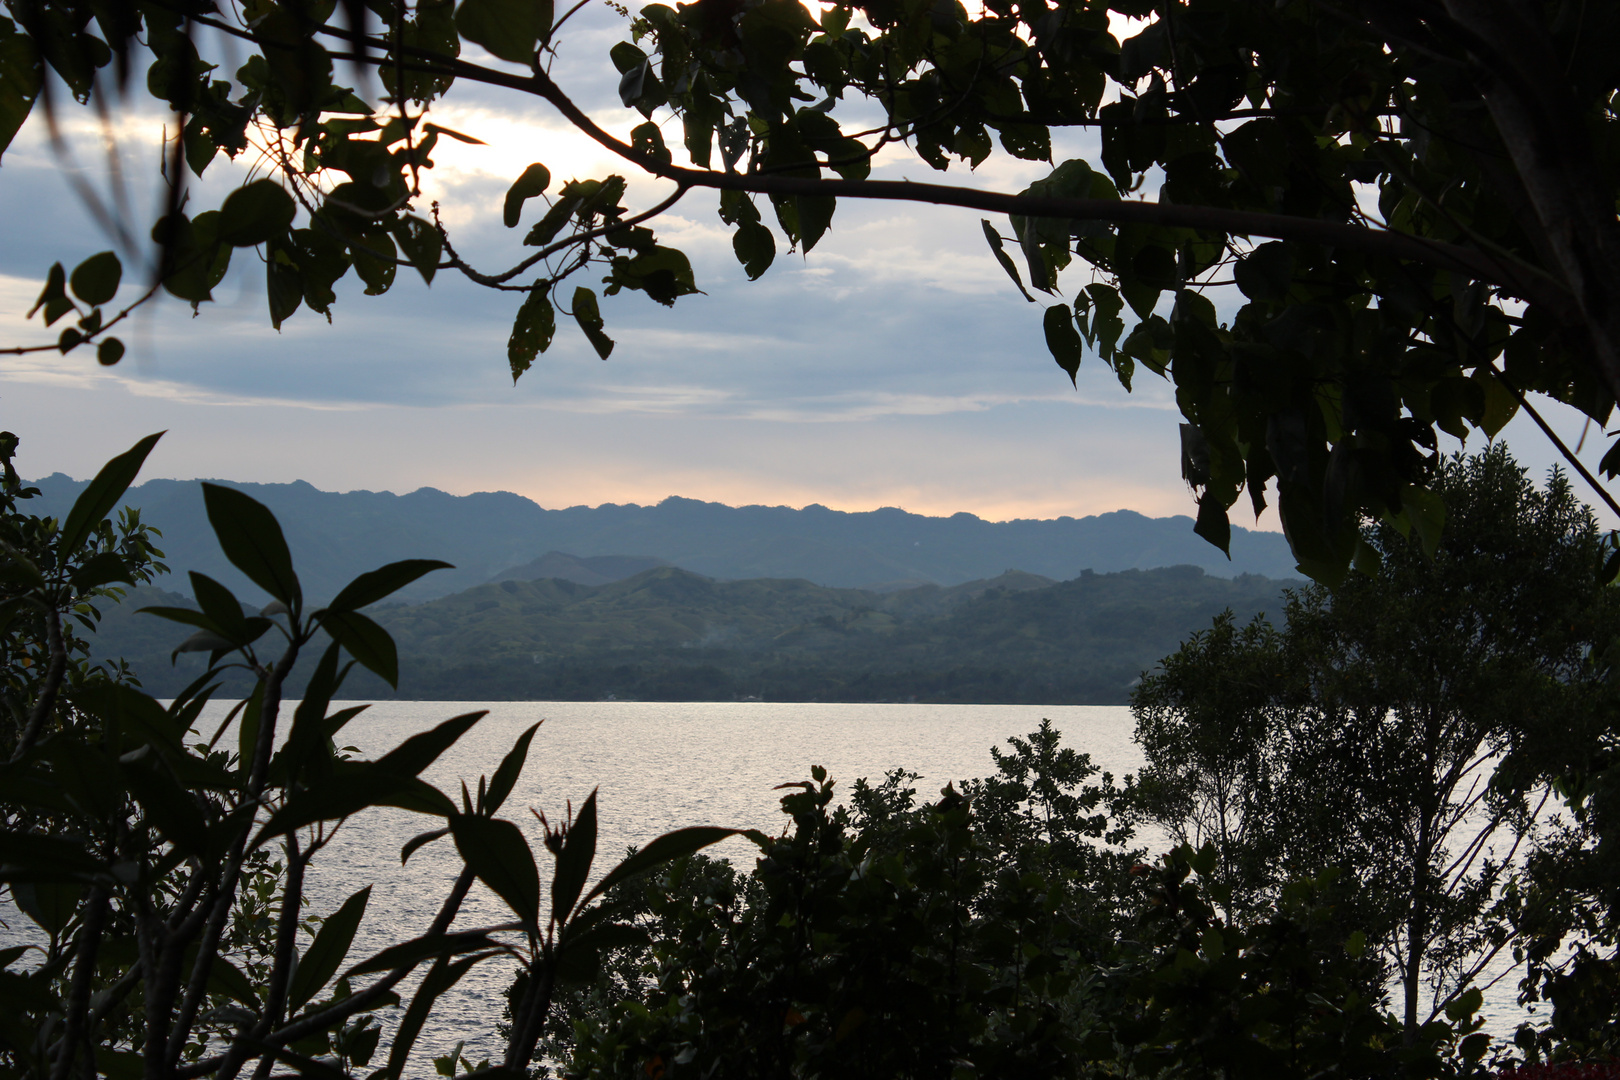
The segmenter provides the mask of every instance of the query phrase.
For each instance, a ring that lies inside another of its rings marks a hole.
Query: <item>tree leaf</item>
[[[399,1080],[413,1046],[437,999],[456,984],[480,957],[470,957],[453,961],[441,956],[425,976],[400,1021],[391,1045],[388,1064],[383,1073],[390,1080]]]
[[[335,611],[328,609],[319,614],[319,621],[336,642],[343,646],[356,661],[382,678],[392,687],[397,688],[399,673],[397,648],[391,636],[372,619],[355,611]]]
[[[34,42],[28,35],[14,31],[0,37],[0,159],[28,116],[41,88],[43,76],[43,63]]]
[[[506,755],[490,781],[480,812],[486,815],[492,815],[497,812],[513,788],[522,771],[531,741],[541,722],[537,722],[522,733]]]
[[[372,890],[370,884],[352,895],[331,915],[327,917],[310,946],[299,959],[290,986],[287,1006],[289,1014],[295,1013],[316,995],[337,972],[346,956],[363,917]]]
[[[426,959],[451,956],[499,947],[499,943],[480,930],[419,937],[384,949],[346,971],[343,976],[351,978],[363,975],[412,967]]]
[[[454,569],[453,565],[441,560],[423,559],[408,559],[387,564],[373,571],[362,573],[341,590],[327,606],[329,611],[355,611],[380,601],[428,573],[438,569]]]
[[[743,835],[763,846],[770,841],[756,830],[744,830],[705,826],[697,826],[677,830],[661,835],[620,863],[597,883],[585,897],[582,903],[587,904],[619,883],[647,872],[675,859],[692,853],[733,836]]]
[[[71,576],[71,583],[75,591],[82,593],[113,582],[133,583],[129,564],[115,552],[108,551],[96,554],[82,564]]]
[[[376,762],[378,766],[401,775],[416,776],[425,769],[477,722],[488,714],[486,709],[455,716],[427,731],[411,736]]]
[[[597,840],[597,792],[593,789],[565,836],[562,850],[557,857],[552,888],[552,917],[564,922],[572,911],[588,877],[595,853]]]
[[[441,828],[421,833],[407,841],[401,850],[401,863],[403,867],[408,861],[409,857],[419,849],[427,844],[442,838],[450,833],[450,828]]]
[[[393,228],[393,235],[405,257],[422,277],[425,283],[431,285],[436,273],[443,246],[443,238],[431,223],[409,214],[403,214]]]
[[[509,365],[514,383],[532,364],[537,355],[549,348],[555,333],[555,311],[544,289],[537,286],[531,290],[516,315],[507,348]]]
[[[1083,344],[1074,324],[1069,308],[1066,304],[1059,303],[1048,307],[1043,318],[1046,343],[1057,364],[1069,375],[1073,384],[1077,386],[1077,374],[1082,360]]]
[[[73,292],[81,301],[94,307],[109,303],[116,294],[121,280],[122,268],[117,256],[113,251],[104,251],[86,259],[73,270],[69,280]]]
[[[983,232],[995,258],[1027,301],[1031,303],[1037,302],[1025,288],[1016,265],[1004,249],[1003,242],[998,232],[988,219],[981,219]]]
[[[261,503],[241,491],[206,482],[202,485],[208,518],[225,555],[245,576],[296,613],[301,607],[301,590],[281,528],[273,514]]]
[[[297,212],[297,204],[278,182],[265,177],[240,187],[228,195],[221,207],[217,237],[222,242],[238,247],[252,247],[282,236],[289,230]]]
[[[450,828],[459,851],[467,866],[531,928],[537,926],[539,913],[539,877],[532,853],[519,828],[510,821],[462,814],[450,817]]]
[[[573,298],[573,313],[577,323],[601,359],[606,361],[613,350],[615,342],[603,332],[604,323],[599,311],[597,297],[591,289],[581,286],[576,288]]]
[[[64,558],[76,553],[102,521],[109,516],[139,472],[147,456],[164,433],[160,432],[142,438],[130,449],[108,461],[75,501],[61,529],[58,550]]]
[[[503,208],[503,221],[507,228],[514,228],[521,219],[523,205],[528,199],[541,195],[549,185],[551,177],[548,169],[542,163],[531,163],[511,186],[505,196]]]
[[[533,0],[463,0],[456,12],[455,24],[462,37],[481,46],[499,59],[525,65],[533,65],[539,38],[550,30],[552,3]]]

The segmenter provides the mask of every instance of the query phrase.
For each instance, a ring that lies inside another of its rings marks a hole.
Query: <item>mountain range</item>
[[[715,580],[800,579],[825,587],[884,591],[930,584],[947,587],[998,576],[1010,568],[1056,580],[1071,580],[1087,569],[1100,573],[1180,565],[1196,566],[1209,575],[1294,576],[1296,567],[1281,534],[1233,527],[1230,560],[1193,533],[1190,517],[1152,518],[1127,510],[1086,517],[991,522],[966,513],[934,518],[891,508],[849,513],[820,506],[729,506],[672,496],[654,505],[618,504],[547,509],[517,494],[498,492],[455,496],[428,487],[403,495],[386,492],[324,492],[302,481],[287,484],[231,484],[267,505],[279,517],[308,597],[328,598],[357,574],[393,560],[416,557],[441,558],[456,566],[427,576],[397,595],[403,601],[422,602],[494,581],[562,577],[583,584],[603,584],[646,569],[671,565]],[[158,479],[130,488],[124,504],[141,508],[143,520],[163,531],[162,547],[173,573],[158,584],[189,594],[188,569],[207,573],[255,603],[266,599],[222,558],[208,526],[199,482]],[[33,482],[43,493],[29,511],[64,516],[85,483],[58,473]]]

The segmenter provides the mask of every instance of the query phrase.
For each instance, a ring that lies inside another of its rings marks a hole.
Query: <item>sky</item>
[[[167,429],[143,476],[270,482],[305,480],[324,490],[514,491],[548,507],[656,501],[671,495],[737,504],[825,505],[850,511],[892,506],[939,516],[964,511],[992,520],[1090,515],[1124,508],[1155,516],[1195,512],[1179,473],[1178,423],[1171,387],[1144,371],[1129,395],[1093,356],[1073,387],[1045,349],[1038,306],[1025,302],[990,256],[974,211],[842,201],[829,233],[808,256],[788,252],[779,233],[777,262],[761,281],[747,282],[710,195],[697,193],[652,223],[663,241],[688,253],[703,291],[666,310],[636,293],[602,301],[615,352],[603,363],[566,318],[552,347],[514,387],[504,355],[516,300],[441,271],[430,289],[406,269],[386,297],[364,297],[352,274],[340,286],[332,324],[303,308],[277,332],[268,325],[262,273],[251,250],[237,253],[231,274],[197,315],[172,297],[134,318],[124,362],[103,370],[88,350],[0,357],[0,425],[20,434],[19,470],[31,478],[59,471],[83,478],[144,434]],[[624,169],[540,104],[468,86],[455,88],[430,118],[488,142],[483,148],[441,140],[423,202],[438,199],[459,251],[481,269],[501,270],[522,258],[521,235],[545,207],[534,201],[521,229],[503,229],[499,212],[505,189],[532,160],[547,164],[556,181]],[[56,329],[26,318],[52,261],[72,265],[113,243],[66,181],[75,177],[110,198],[103,131],[89,116],[69,115],[62,123],[70,158],[53,151],[37,113],[0,162],[0,347],[54,341]],[[623,136],[641,117],[619,106],[607,49],[629,34],[622,18],[594,4],[565,32],[554,76],[600,123]],[[139,229],[151,219],[163,113],[121,113],[112,127]],[[976,173],[953,167],[945,181],[1018,191],[1046,169],[997,154]],[[1538,477],[1557,459],[1549,442],[1522,416],[1502,436]],[[876,178],[940,179],[929,167],[897,150],[879,161]],[[221,158],[206,176],[201,196],[217,198],[249,173]],[[1547,413],[1573,446],[1584,425],[1574,412],[1547,402]],[[632,175],[627,206],[655,203],[668,189]],[[1096,158],[1095,144],[1059,144],[1059,156]],[[1582,455],[1594,470],[1605,440],[1594,429]],[[120,303],[138,295],[139,272],[128,272]],[[1066,293],[1088,280],[1069,270]]]

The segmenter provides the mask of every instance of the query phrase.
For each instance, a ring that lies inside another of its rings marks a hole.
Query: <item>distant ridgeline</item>
[[[921,516],[894,509],[849,514],[820,507],[739,507],[672,497],[654,506],[612,505],[549,510],[513,493],[484,493],[458,497],[427,488],[405,495],[367,492],[329,493],[299,482],[290,484],[232,484],[271,507],[282,523],[310,599],[325,599],[357,574],[392,560],[420,557],[444,559],[458,569],[430,574],[398,595],[403,601],[420,602],[506,578],[560,577],[600,585],[643,569],[671,565],[716,579],[799,578],[825,587],[887,590],[929,584],[952,586],[996,576],[1010,567],[1064,581],[1089,568],[1098,573],[1189,564],[1223,577],[1247,572],[1276,578],[1294,575],[1294,562],[1281,535],[1233,528],[1231,561],[1193,534],[1191,517],[1149,518],[1126,510],[1091,517],[989,522],[965,513],[946,518]],[[198,570],[224,582],[247,602],[265,599],[224,561],[208,528],[197,481],[152,480],[132,489],[125,500],[165,534],[161,545],[174,572],[166,587],[190,594],[187,570]],[[36,482],[46,496],[37,512],[64,515],[84,483],[56,474]]]
[[[1245,621],[1255,612],[1280,612],[1280,589],[1302,583],[1248,575],[1218,579],[1193,566],[1083,574],[1065,582],[1019,571],[949,587],[930,585],[884,591],[830,588],[799,579],[719,581],[670,566],[657,566],[602,584],[581,583],[580,576],[610,576],[635,563],[552,554],[534,563],[554,576],[519,581],[521,566],[504,579],[421,604],[384,607],[371,612],[399,643],[402,678],[397,694],[369,675],[349,682],[353,697],[456,700],[724,700],[1123,704],[1139,676],[1227,607]],[[201,657],[185,656],[171,668],[168,655],[186,629],[133,611],[142,604],[191,604],[186,597],[146,588],[109,611],[96,640],[99,655],[128,657],[151,693],[164,697],[200,673]]]

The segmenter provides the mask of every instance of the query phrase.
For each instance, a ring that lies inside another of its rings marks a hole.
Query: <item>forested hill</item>
[[[1190,517],[1150,518],[1126,510],[1089,517],[989,522],[968,514],[932,518],[892,508],[851,514],[822,507],[734,507],[673,497],[651,506],[609,504],[549,510],[511,492],[453,496],[427,487],[405,495],[361,491],[331,494],[298,481],[290,484],[233,484],[269,506],[282,522],[309,597],[327,598],[354,576],[387,561],[415,557],[444,558],[458,569],[430,574],[400,595],[417,602],[482,584],[555,551],[578,557],[638,556],[718,579],[801,578],[829,588],[889,588],[927,583],[949,586],[998,575],[1010,567],[1064,581],[1089,568],[1099,573],[1187,564],[1224,577],[1247,572],[1282,578],[1297,572],[1281,535],[1233,528],[1231,561],[1194,534]],[[263,598],[222,559],[205,518],[199,485],[196,481],[151,480],[130,490],[125,501],[164,532],[162,547],[175,573],[166,586],[189,594],[185,570],[196,569],[222,580],[247,600]],[[85,483],[57,474],[35,482],[46,496],[33,512],[63,516]]]
[[[1258,611],[1279,612],[1281,588],[1302,583],[1245,575],[1226,580],[1183,566],[1080,576],[1065,583],[1019,572],[949,588],[932,585],[886,592],[822,587],[801,579],[715,580],[667,566],[595,587],[559,579],[494,582],[423,604],[376,608],[372,614],[398,641],[402,676],[397,695],[368,675],[347,689],[354,697],[461,700],[671,700],[886,701],[1122,704],[1140,675],[1227,607],[1245,620]],[[96,644],[100,653],[130,656],[150,691],[161,696],[195,677],[201,660],[193,655],[171,669],[167,653],[188,631],[131,610],[142,603],[184,603],[183,598],[145,590],[106,618]]]

